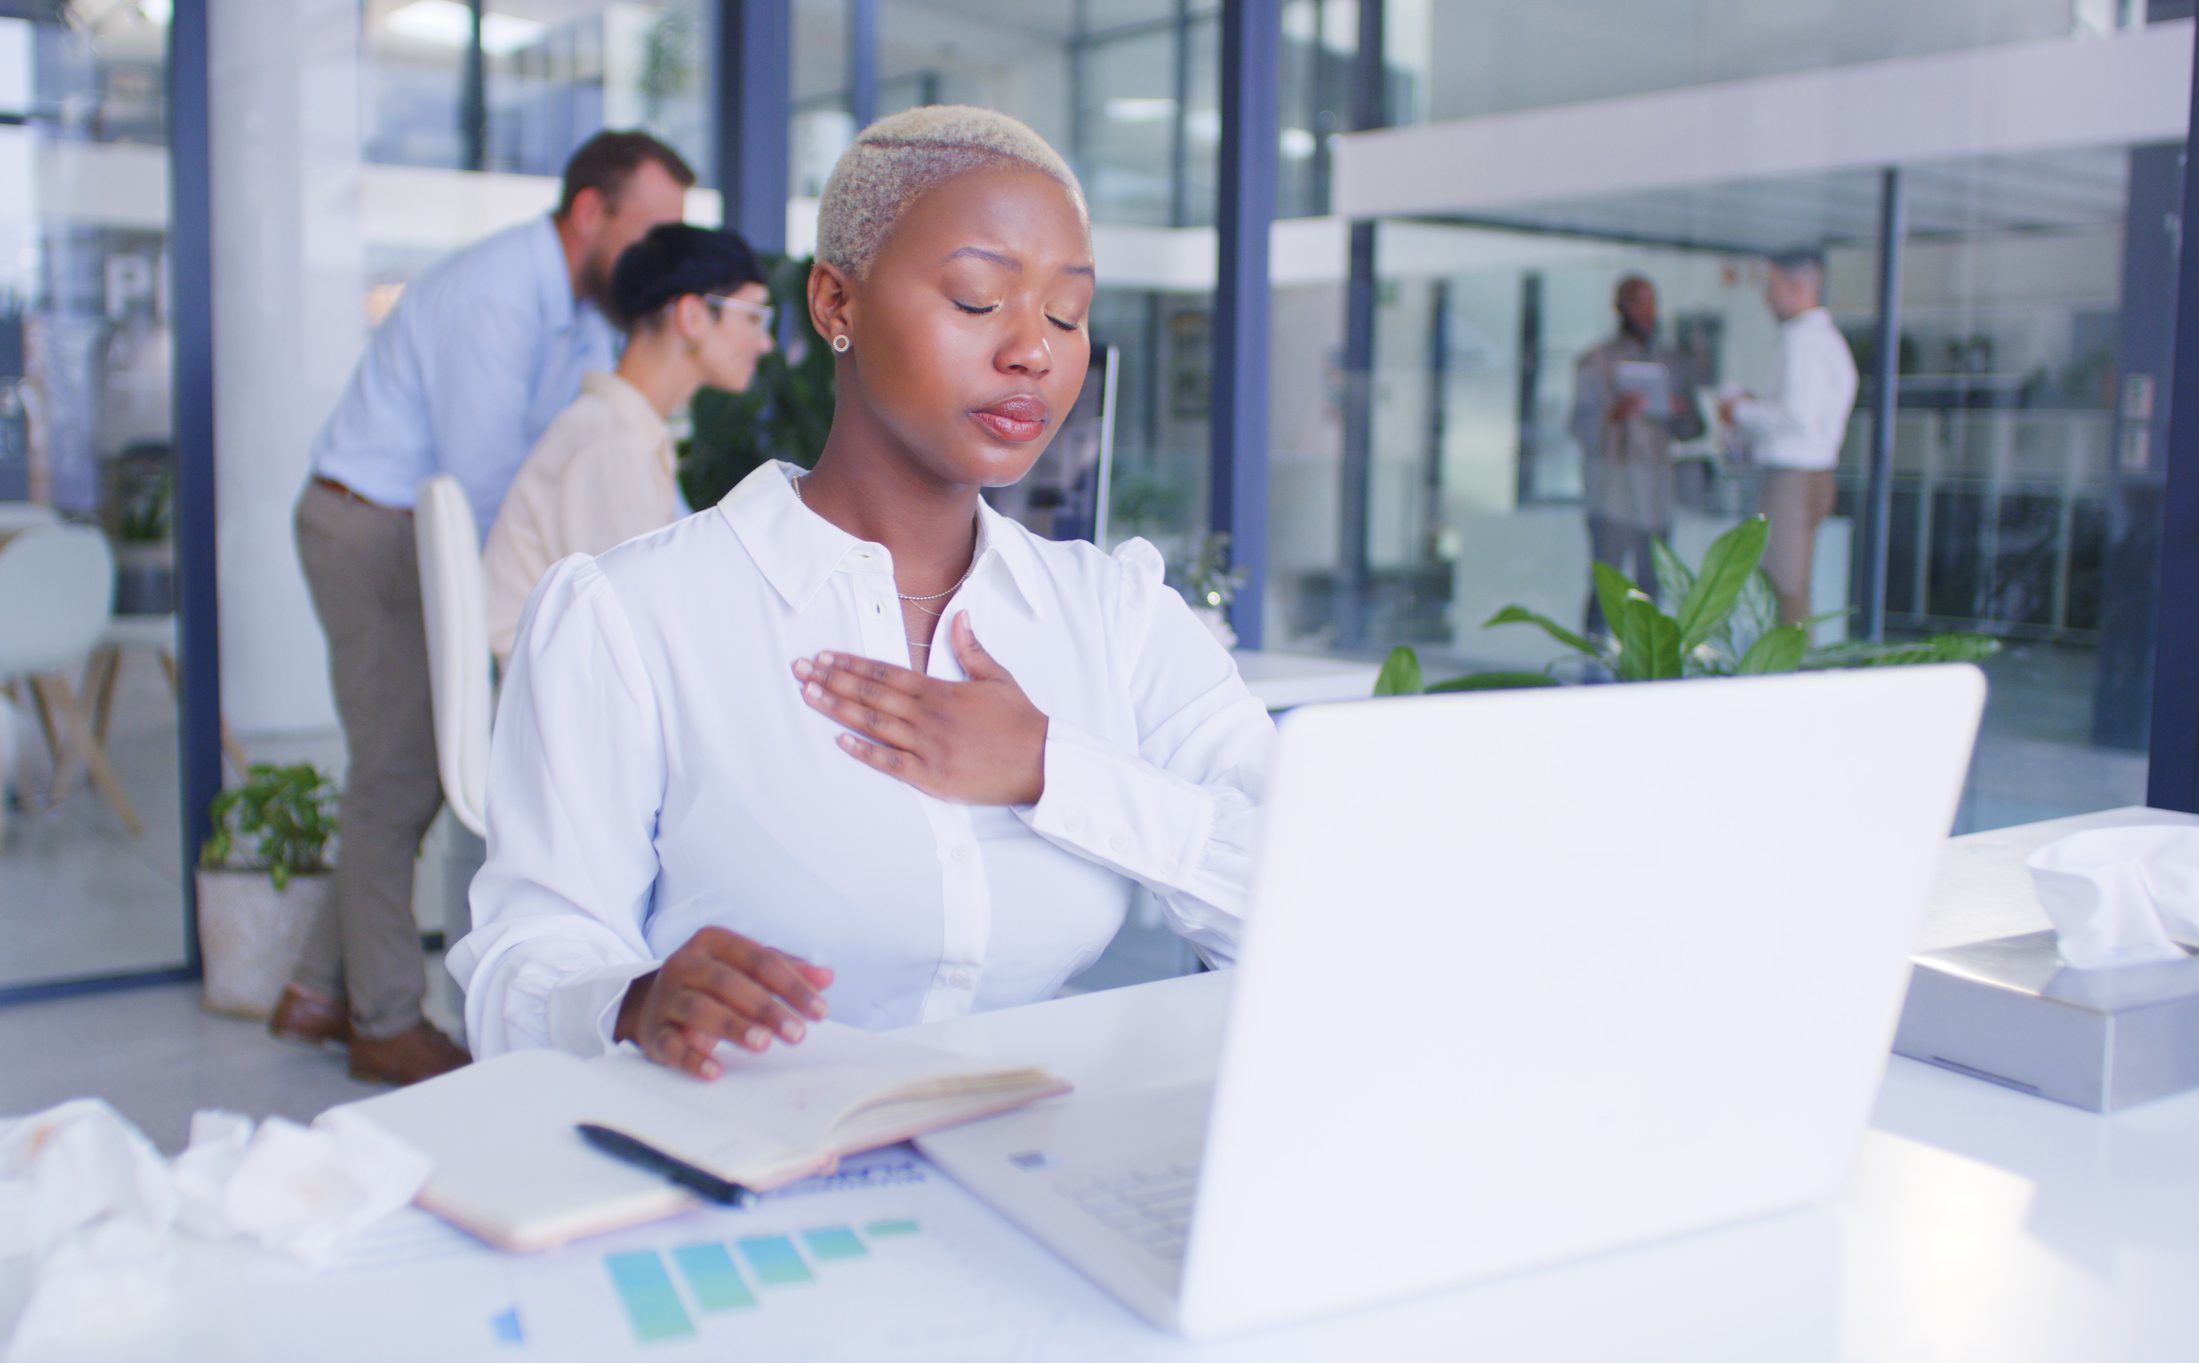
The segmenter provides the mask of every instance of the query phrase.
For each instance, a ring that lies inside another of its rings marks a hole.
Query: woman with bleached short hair
[[[488,786],[489,861],[473,887],[474,932],[452,950],[476,1055],[545,1044],[588,1054],[630,1039],[657,1061],[712,1077],[720,1041],[755,1050],[800,1041],[807,1018],[889,1028],[1045,998],[1102,951],[1122,923],[1135,884],[1154,892],[1174,929],[1216,964],[1233,959],[1273,726],[1226,654],[1164,580],[1160,555],[1140,540],[1107,554],[1087,544],[1045,542],[985,507],[979,489],[1021,479],[1058,429],[1085,378],[1095,277],[1086,203],[1068,166],[1026,126],[990,110],[926,106],[873,123],[842,158],[824,191],[808,312],[836,354],[835,420],[812,473],[770,464],[743,481],[716,508],[597,557],[561,562],[536,591],[502,696]]]

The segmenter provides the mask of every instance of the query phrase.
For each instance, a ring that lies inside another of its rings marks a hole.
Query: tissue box
[[[1900,1054],[2092,1111],[2109,1112],[2199,1086],[2199,958],[2107,970],[2083,971],[2067,968],[2057,953],[2055,932],[2042,931],[1916,955],[1913,970],[1893,1049]]]

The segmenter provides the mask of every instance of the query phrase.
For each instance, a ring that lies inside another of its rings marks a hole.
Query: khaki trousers
[[[1836,492],[1833,471],[1776,468],[1765,471],[1760,507],[1767,518],[1769,535],[1763,565],[1777,596],[1783,625],[1800,623],[1811,614],[1811,574],[1817,528],[1834,509]]]
[[[348,761],[339,821],[339,852],[331,894],[310,935],[294,981],[322,995],[348,995],[354,1031],[372,1039],[390,1038],[421,1022],[426,973],[413,906],[413,869],[421,841],[441,806],[423,615],[412,516],[406,511],[374,505],[314,481],[302,496],[294,518],[297,542],[314,607],[329,640],[332,683]]]

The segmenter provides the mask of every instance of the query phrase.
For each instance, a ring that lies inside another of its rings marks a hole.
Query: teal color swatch
[[[651,1250],[607,1255],[604,1260],[638,1341],[647,1342],[694,1336],[695,1328],[682,1304],[660,1256]]]
[[[718,1243],[699,1243],[673,1248],[672,1255],[698,1307],[706,1312],[753,1308],[757,1303],[738,1271],[726,1247]]]
[[[852,1231],[845,1227],[829,1227],[807,1230],[802,1233],[802,1238],[812,1255],[821,1261],[848,1259],[868,1256],[868,1250]]]
[[[766,1286],[774,1286],[813,1281],[813,1275],[790,1239],[784,1236],[743,1237],[738,1242],[739,1248],[760,1283]]]
[[[873,1239],[911,1235],[918,1233],[917,1221],[904,1219],[872,1221],[864,1228],[867,1235]]]

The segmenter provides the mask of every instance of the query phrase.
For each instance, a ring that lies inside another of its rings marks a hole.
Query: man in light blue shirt
[[[693,173],[672,149],[641,132],[603,132],[573,153],[556,212],[496,234],[434,265],[410,286],[375,334],[312,452],[312,477],[297,506],[296,537],[315,608],[329,640],[335,697],[348,753],[340,854],[329,901],[270,1023],[276,1036],[306,1043],[345,1042],[354,1078],[409,1084],[465,1063],[465,1051],[422,1018],[425,975],[412,908],[413,859],[441,803],[411,507],[420,481],[443,472],[459,480],[485,536],[524,457],[553,418],[577,396],[582,375],[615,364],[614,334],[602,310],[618,254],[656,225],[679,220]]]

